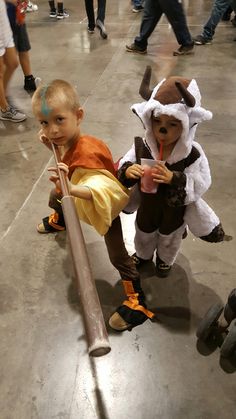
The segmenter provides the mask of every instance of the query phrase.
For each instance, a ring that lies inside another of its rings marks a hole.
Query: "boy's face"
[[[73,142],[80,134],[80,123],[83,117],[83,111],[81,107],[74,111],[68,109],[62,105],[58,105],[57,107],[49,108],[49,112],[40,111],[37,116],[42,128],[42,133],[53,143],[58,146],[70,146]]]
[[[162,143],[164,147],[174,143],[177,142],[181,135],[183,130],[181,121],[177,120],[174,116],[164,115],[166,114],[162,114],[158,116],[152,116],[152,130],[157,142],[160,144]]]

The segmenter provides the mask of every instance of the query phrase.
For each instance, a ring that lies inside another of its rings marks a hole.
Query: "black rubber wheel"
[[[197,338],[203,341],[206,341],[215,328],[217,328],[217,322],[222,312],[224,307],[222,304],[219,303],[214,305],[209,309],[197,328],[196,334]]]
[[[234,354],[234,353],[236,350],[236,320],[234,320],[231,324],[229,328],[229,331],[220,349],[220,353],[222,357],[227,358]]]

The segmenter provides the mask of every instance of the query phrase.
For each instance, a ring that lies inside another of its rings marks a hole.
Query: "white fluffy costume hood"
[[[212,113],[201,106],[201,95],[197,84],[194,79],[190,80],[182,77],[177,77],[173,76],[163,80],[151,91],[149,87],[151,76],[151,67],[147,66],[139,92],[146,101],[141,103],[135,104],[131,107],[132,111],[138,115],[144,125],[145,131],[145,136],[144,140],[150,151],[154,159],[158,159],[158,152],[157,143],[152,131],[151,115],[157,116],[163,114],[170,115],[181,121],[183,128],[181,136],[167,160],[168,164],[173,164],[187,157],[191,150],[193,143],[197,124],[203,121],[212,119]]]

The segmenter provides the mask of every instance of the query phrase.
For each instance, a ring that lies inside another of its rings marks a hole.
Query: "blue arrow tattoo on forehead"
[[[49,114],[52,110],[53,109],[49,108],[46,100],[46,94],[48,87],[48,85],[46,85],[42,90],[40,94],[41,98],[41,111],[43,115],[48,116]]]

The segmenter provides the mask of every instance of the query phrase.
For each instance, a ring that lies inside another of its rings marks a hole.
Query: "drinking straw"
[[[163,144],[161,141],[160,145],[159,156],[159,160],[162,160],[163,158]]]

